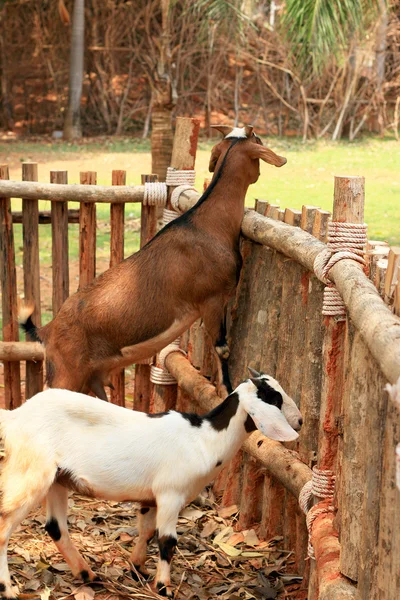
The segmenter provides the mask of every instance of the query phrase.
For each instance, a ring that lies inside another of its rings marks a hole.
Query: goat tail
[[[34,303],[32,302],[29,303],[21,300],[19,304],[18,311],[18,319],[20,327],[22,328],[29,337],[31,341],[38,342],[43,342],[38,334],[38,329],[33,322],[31,317],[34,311],[35,307]]]

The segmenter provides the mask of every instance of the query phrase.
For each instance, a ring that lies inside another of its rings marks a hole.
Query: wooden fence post
[[[39,327],[41,324],[41,305],[40,282],[39,249],[39,214],[38,201],[22,199],[23,250],[24,294],[25,302],[30,303],[34,303],[34,310],[32,317],[35,324]],[[27,400],[43,389],[43,361],[26,361],[26,368],[25,397]],[[22,163],[22,181],[38,181],[38,168],[37,163]]]
[[[320,424],[319,429],[318,460],[318,468],[322,470],[331,470],[337,474],[335,495],[337,504],[337,500],[341,493],[340,485],[342,481],[341,472],[342,466],[349,470],[346,474],[346,481],[351,481],[351,466],[344,460],[343,465],[338,462],[339,440],[342,430],[345,353],[346,329],[346,320],[335,317],[324,317],[325,331],[322,353],[324,369],[322,375]],[[334,187],[333,221],[352,223],[364,223],[364,177],[343,177],[335,176]],[[309,600],[313,600],[318,597],[318,588],[321,581],[318,574],[318,579],[313,577],[310,583],[309,592]],[[319,521],[324,519],[325,514],[318,516],[315,522],[317,527]],[[337,568],[339,577],[339,554],[337,554]],[[325,544],[330,544],[328,536]]]
[[[2,295],[2,317],[3,321],[2,325],[4,341],[19,341],[16,277],[14,241],[11,208],[11,200],[8,198],[0,198],[0,272]],[[13,409],[21,405],[21,393],[20,366],[19,362],[12,362],[4,361],[5,407],[8,409]],[[7,165],[0,165],[0,180],[9,180],[9,171]]]
[[[79,289],[81,289],[91,282],[96,277],[96,202],[89,203],[81,202],[79,212]],[[97,173],[93,171],[80,172],[80,184],[96,185],[97,181]]]
[[[150,373],[151,365],[142,363],[144,364],[135,364],[135,378],[134,399],[133,408],[138,411],[149,412],[150,408],[150,402],[152,391],[152,384],[150,380]],[[157,214],[156,207],[142,204],[141,210],[140,248],[141,248],[153,238],[157,231]],[[141,182],[143,185],[147,182],[157,182],[157,175],[147,175],[143,174],[141,177]]]
[[[53,318],[58,313],[63,303],[69,295],[69,266],[68,243],[68,201],[61,201],[59,202],[52,202],[51,206],[52,226],[52,263],[53,283],[52,304]],[[67,171],[50,171],[50,183],[67,184]]]
[[[179,117],[176,120],[176,126],[171,161],[171,167],[180,170],[193,170],[195,167],[196,154],[200,123],[198,119]],[[176,405],[177,393],[177,385],[161,385],[155,384],[153,388],[151,405],[154,412],[160,412],[168,410],[172,408]],[[170,200],[172,192],[176,186],[168,186],[168,196],[167,209],[174,210]],[[168,264],[164,267],[168,268]]]
[[[110,250],[110,268],[121,262],[124,258],[124,225],[125,203],[111,203],[110,208],[110,221],[111,227]],[[112,375],[111,380],[114,389],[111,389],[110,395],[112,403],[125,407],[125,385],[124,368],[121,371]],[[126,171],[122,170],[112,170],[112,185],[125,185],[126,181]]]

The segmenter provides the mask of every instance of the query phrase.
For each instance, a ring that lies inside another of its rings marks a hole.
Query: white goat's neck
[[[231,459],[251,432],[246,425],[249,419],[248,414],[241,404],[239,395],[234,391],[219,405],[209,413],[205,417],[215,435],[216,442],[214,446],[215,460],[224,463]]]

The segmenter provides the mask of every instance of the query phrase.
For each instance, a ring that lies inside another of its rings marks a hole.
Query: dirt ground
[[[69,501],[69,528],[72,540],[101,580],[101,584],[84,585],[74,579],[66,563],[44,530],[45,518],[43,509],[36,510],[13,535],[9,547],[9,566],[12,578],[19,586],[21,599],[62,600],[69,598],[79,600],[115,600],[128,597],[145,599],[160,598],[152,587],[158,556],[157,540],[151,540],[146,566],[150,574],[149,581],[134,581],[128,560],[137,532],[134,505],[129,502],[121,503],[96,501],[73,494]],[[237,506],[218,509],[211,491],[207,491],[199,506],[191,505],[182,511],[178,524],[178,544],[171,571],[172,583],[176,598],[183,600],[209,600],[217,598],[224,600],[254,599],[259,600],[274,598],[303,600],[307,597],[301,587],[301,579],[292,571],[293,555],[281,547],[281,539],[277,537],[269,541],[260,542],[254,529],[235,532]]]

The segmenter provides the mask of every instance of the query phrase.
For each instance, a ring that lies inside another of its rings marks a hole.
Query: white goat
[[[155,583],[160,594],[171,597],[170,564],[177,543],[176,525],[179,512],[184,505],[196,497],[203,488],[234,455],[250,432],[257,428],[273,440],[288,441],[296,439],[302,423],[301,415],[295,403],[272,377],[258,374],[239,385],[225,400],[207,415],[201,416],[173,411],[152,415],[136,412],[67,390],[49,389],[38,394],[14,411],[0,410],[0,427],[6,454],[1,477],[0,550],[0,596],[8,599],[16,597],[16,590],[12,587],[7,564],[7,546],[11,533],[36,505],[46,498],[47,519],[45,528],[76,576],[80,575],[84,581],[94,581],[96,576],[71,542],[67,527],[67,508],[68,488],[89,496],[118,501],[137,501],[141,507],[138,517],[139,538],[130,558],[137,571],[145,576],[146,544],[157,529],[160,554]]]

